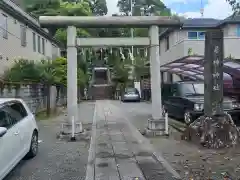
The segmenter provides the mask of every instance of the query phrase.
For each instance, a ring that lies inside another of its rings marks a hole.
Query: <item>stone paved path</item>
[[[91,144],[89,155],[89,157],[86,180],[131,180],[135,179],[142,180],[173,180],[177,178],[164,167],[162,163],[156,160],[153,155],[153,150],[141,140],[140,134],[135,127],[134,128],[124,116],[123,111],[111,103],[111,101],[97,101],[95,107],[95,116],[93,124]]]

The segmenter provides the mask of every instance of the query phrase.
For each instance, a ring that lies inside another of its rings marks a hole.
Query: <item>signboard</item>
[[[223,34],[222,30],[216,29],[212,30],[210,30],[206,32],[205,41],[205,54],[204,75],[204,83],[205,87],[204,94],[204,114],[208,116],[211,116],[215,114],[222,114],[223,110],[222,106],[223,100],[223,56],[224,58],[223,51],[224,51],[223,46]]]
[[[140,82],[136,82],[135,80],[134,85],[134,87],[139,91],[140,99],[141,97],[141,86]]]

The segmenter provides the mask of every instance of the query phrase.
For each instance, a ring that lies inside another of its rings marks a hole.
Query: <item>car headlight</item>
[[[204,107],[204,105],[202,104],[194,104],[194,110],[197,111],[202,111]]]
[[[233,102],[232,104],[232,108],[236,109],[240,108],[240,104],[236,102]]]

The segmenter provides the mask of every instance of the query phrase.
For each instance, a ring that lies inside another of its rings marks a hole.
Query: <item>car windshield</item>
[[[186,95],[203,95],[204,93],[204,84],[202,83],[196,83],[194,84],[183,84],[182,89],[182,93]]]
[[[136,93],[136,89],[134,88],[127,88],[125,92],[125,93],[130,94],[135,94]]]

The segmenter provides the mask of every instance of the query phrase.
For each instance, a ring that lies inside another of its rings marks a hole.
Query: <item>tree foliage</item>
[[[67,86],[67,62],[66,58],[64,58],[60,57],[55,60],[51,61],[41,60],[43,61],[38,62],[31,60],[24,59],[16,60],[14,65],[4,73],[4,80],[8,82],[23,82],[21,83],[30,82],[57,85],[59,84]],[[85,75],[82,69],[78,65],[78,84],[81,85],[85,85],[88,79],[87,80],[87,75]]]
[[[90,0],[91,12],[92,10],[93,15],[98,16],[102,16],[107,14],[108,12],[106,0]]]
[[[128,80],[129,76],[129,73],[130,69],[128,65],[129,63],[123,61],[119,58],[118,57],[114,58],[113,68],[112,69],[113,80],[117,85],[117,83],[121,83],[125,84],[129,79]]]
[[[60,0],[26,0],[25,3],[26,8],[27,12],[38,18],[40,16],[55,16],[59,15],[66,16],[88,16],[92,15],[92,7],[89,1],[87,0],[66,1]],[[54,27],[48,29],[52,35],[54,35],[56,39],[60,41],[62,44],[66,46],[66,42],[67,36],[66,29],[57,29]],[[77,29],[77,35],[82,37],[86,37],[90,36],[89,32],[88,32],[84,29]]]
[[[150,73],[149,70],[149,66],[148,68],[145,64],[147,63],[147,59],[148,58],[144,57],[137,56],[136,58],[135,56],[134,72],[136,80],[140,80],[142,76],[143,76]]]
[[[37,18],[40,16],[55,16],[59,15],[68,16],[82,16],[103,15],[107,14],[106,0],[25,0],[26,11]],[[42,76],[40,77],[26,77],[31,80],[36,79],[44,79],[49,82],[65,84],[67,83],[67,62],[65,58],[58,58],[50,63],[50,64],[45,61],[46,63],[37,64],[32,63],[31,66],[34,68],[41,68]],[[88,62],[80,56],[78,56],[78,83],[82,85],[85,84],[88,79],[87,70],[88,65],[86,63]],[[67,41],[67,33],[65,28],[58,28],[52,27],[48,29],[51,34],[60,42],[66,47]],[[24,77],[30,72],[24,69],[23,70],[23,75],[20,76],[16,75],[15,77],[14,73],[18,74],[18,72],[13,70],[18,68],[21,63],[17,61],[13,68],[10,69],[8,73],[6,71],[6,77],[10,78],[11,81],[20,81],[27,78]],[[77,37],[88,37],[94,34],[98,34],[99,30],[94,30],[78,28],[77,31]],[[30,64],[30,61],[21,60],[26,64]],[[40,74],[35,71],[38,76],[40,76]]]
[[[99,16],[106,15],[108,11],[106,3],[106,0],[25,0],[26,11],[37,17],[44,15],[51,16],[63,15],[64,16]],[[66,58],[59,58],[50,63],[48,62],[36,64],[28,62],[16,62],[15,66],[5,75],[12,80],[29,79],[47,79],[48,82],[61,83],[66,84]],[[164,4],[161,0],[133,0],[133,16],[148,15],[152,15],[171,16],[171,11]],[[122,60],[119,55],[119,48],[112,48],[114,53],[108,53],[107,65],[113,69],[114,79],[115,82],[123,83],[127,82],[131,63],[129,59]],[[95,37],[129,37],[131,34],[129,28],[113,28],[91,29],[79,29],[77,31],[77,36],[86,37],[94,36]],[[92,66],[88,60],[84,61],[82,56],[78,56],[78,80],[79,84],[86,84],[87,78],[87,69]],[[67,38],[66,29],[53,27],[48,29],[55,37],[59,41],[66,46]],[[145,59],[138,57],[135,58],[136,65],[134,66],[137,79],[147,70],[144,66]],[[118,6],[121,13],[125,15],[129,15],[130,9],[130,0],[118,0]],[[134,36],[148,36],[148,29],[134,28]],[[27,67],[40,68],[33,73],[31,73],[26,69]],[[19,69],[19,65],[24,66],[20,76],[14,74],[14,73],[18,74],[17,70],[13,69]],[[93,53],[87,59],[98,59],[97,53]],[[117,17],[117,14],[112,15]],[[30,73],[31,77],[27,74]]]
[[[228,3],[229,1],[229,3],[232,7],[232,9],[234,13],[234,15],[239,15],[240,13],[240,2],[237,0],[226,0]]]
[[[158,0],[132,0],[132,2],[133,16],[150,15],[150,14],[157,15],[165,16],[169,16],[171,13],[170,9],[167,8],[162,1]],[[121,13],[122,13],[125,15],[130,15],[131,9],[131,7],[130,0],[118,0],[118,4],[117,4]]]

